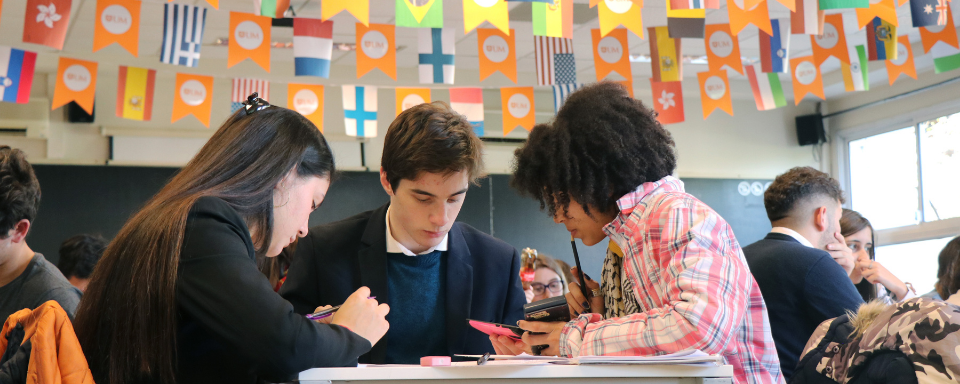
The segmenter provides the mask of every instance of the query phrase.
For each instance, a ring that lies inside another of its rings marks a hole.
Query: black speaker
[[[94,114],[89,114],[81,107],[77,103],[72,101],[66,105],[66,115],[68,122],[73,123],[94,123],[95,105],[93,109]]]
[[[795,118],[797,137],[800,146],[810,145],[814,145],[827,142],[826,136],[823,124],[823,117],[820,113],[816,114],[799,116]]]

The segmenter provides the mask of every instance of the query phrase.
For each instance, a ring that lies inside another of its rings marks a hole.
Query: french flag
[[[789,45],[791,32],[790,19],[771,19],[771,22],[773,35],[769,35],[765,32],[760,30],[758,35],[760,48],[761,68],[763,73],[787,73],[789,69]]]
[[[294,18],[293,27],[293,40],[296,76],[313,76],[325,78],[329,78],[330,63],[332,52],[332,32],[333,24],[332,20],[323,21],[319,19],[303,18]]]
[[[33,80],[36,58],[36,53],[7,47],[0,46],[0,96],[2,96],[2,101],[21,104],[28,103]]]
[[[482,88],[452,88],[449,90],[450,96],[450,107],[455,111],[465,116],[474,129],[475,133],[479,136],[484,136],[484,116]]]

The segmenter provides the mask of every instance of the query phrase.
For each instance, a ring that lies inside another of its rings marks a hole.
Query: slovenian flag
[[[332,52],[332,35],[333,21],[298,17],[293,20],[293,38],[295,65],[295,76],[313,76],[325,78],[329,78],[330,63]]]
[[[34,74],[36,58],[36,53],[7,47],[0,46],[0,96],[2,96],[2,101],[14,103],[28,103]]]
[[[777,73],[764,73],[758,64],[745,66],[745,70],[747,74],[758,110],[769,110],[781,107],[786,106],[786,101],[781,83]]]
[[[772,36],[761,30],[759,32],[760,52],[762,73],[787,73],[789,70],[789,45],[791,32],[790,28],[790,19],[771,19],[771,23],[773,34]]]
[[[880,60],[895,60],[897,57],[897,27],[888,22],[876,16],[866,27],[867,33],[868,55],[869,60],[873,61]]]
[[[361,86],[345,85],[341,87],[345,121],[346,135],[354,137],[377,137],[377,88],[372,86]]]
[[[474,128],[475,133],[479,136],[483,136],[484,132],[484,116],[482,92],[482,88],[452,88],[449,90],[450,98],[450,107],[455,111],[465,116]]]

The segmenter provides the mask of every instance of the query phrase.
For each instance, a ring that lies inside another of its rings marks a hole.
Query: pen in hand
[[[340,309],[341,305],[339,305],[326,309],[311,314],[305,315],[308,320],[314,321],[326,318],[332,316],[336,311]],[[375,295],[367,298],[370,299],[376,299]]]

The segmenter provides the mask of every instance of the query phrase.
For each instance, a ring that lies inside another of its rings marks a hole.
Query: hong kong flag
[[[24,23],[23,42],[43,45],[62,50],[70,17],[72,0],[27,0]]]

